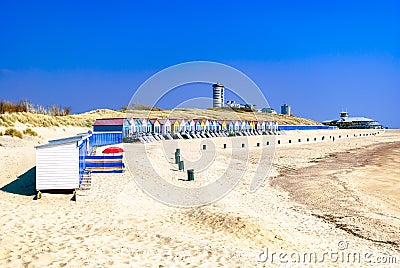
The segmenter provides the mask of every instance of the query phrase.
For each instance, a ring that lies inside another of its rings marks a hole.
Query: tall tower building
[[[216,108],[220,108],[224,106],[224,85],[220,83],[216,83],[212,85],[213,89],[213,107]]]

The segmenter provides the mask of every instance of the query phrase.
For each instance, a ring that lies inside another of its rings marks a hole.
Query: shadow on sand
[[[32,167],[32,168],[28,170],[13,181],[6,185],[1,188],[0,190],[6,192],[20,195],[29,196],[34,196],[36,193],[35,189],[35,185],[36,167]]]

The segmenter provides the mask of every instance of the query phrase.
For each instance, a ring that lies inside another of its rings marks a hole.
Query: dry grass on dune
[[[130,110],[128,113],[124,112],[105,109],[101,109],[79,114],[75,114],[63,116],[56,116],[23,112],[0,114],[0,126],[9,127],[14,127],[16,122],[18,122],[33,127],[71,126],[82,127],[91,127],[93,123],[96,119],[103,118],[124,117],[128,116],[136,118],[174,118],[191,119],[196,118],[200,119],[229,120],[274,120],[283,125],[290,124],[297,125],[301,124],[308,125],[315,125],[319,124],[318,122],[308,119],[284,115],[272,115],[264,113],[238,112],[227,110],[218,110],[210,109],[206,110],[198,109],[182,109],[155,111],[139,110]]]
[[[12,113],[0,114],[0,126],[8,127],[12,127],[17,122],[33,127],[41,127],[64,126],[91,127],[94,121],[99,118],[116,117],[124,117],[125,113],[116,111],[108,110],[97,110],[81,114],[75,114],[63,116],[56,116],[23,112]]]

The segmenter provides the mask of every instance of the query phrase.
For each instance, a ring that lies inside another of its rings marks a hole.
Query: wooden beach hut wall
[[[228,131],[230,132],[234,132],[235,130],[235,121],[231,120],[232,121],[227,121],[229,122],[228,125]]]
[[[195,131],[201,131],[201,120],[194,119],[196,120],[194,120],[195,126]]]
[[[236,120],[235,123],[235,131],[239,131],[240,129],[241,124],[239,120]]]
[[[250,130],[253,130],[251,131],[256,130],[256,121],[250,121]]]
[[[153,133],[160,134],[161,132],[161,126],[159,121],[157,120],[159,119],[150,119],[149,122],[150,120],[153,126]]]
[[[124,136],[122,137],[127,137],[131,135],[132,133],[131,121],[125,118],[106,118],[102,119],[98,119],[94,122],[93,127],[93,131],[96,132],[119,132]]]
[[[188,122],[184,119],[181,119],[180,122],[180,132],[184,132],[188,129],[187,128],[186,122]]]
[[[235,122],[235,131],[240,131],[241,129],[241,125],[242,127],[241,121],[237,120]]]
[[[221,131],[222,129],[222,121],[214,121],[215,123],[215,130],[217,131]]]
[[[126,119],[125,118],[123,125],[123,137],[130,137],[132,134],[132,128],[131,121]]]
[[[272,122],[271,121],[267,121],[266,124],[266,131],[272,131]]]
[[[172,133],[175,134],[180,133],[180,121],[177,119],[172,119],[170,120],[171,124]]]
[[[85,168],[86,168],[85,159],[88,154],[89,148],[88,139],[92,134],[82,134],[77,136],[49,141],[47,144],[36,146],[36,191],[49,190],[74,190],[79,188],[82,181]]]
[[[266,129],[266,122],[264,121],[259,121],[259,130],[261,131],[265,131]]]
[[[244,131],[246,127],[246,122],[244,121],[239,121],[239,129],[240,131]]]
[[[171,124],[169,119],[159,119],[158,121],[160,122],[161,130],[161,134],[163,134],[163,135],[171,132]]]
[[[227,121],[225,120],[220,121],[221,123],[221,130],[226,131],[227,131]]]
[[[272,122],[268,121],[266,123],[266,131],[272,131]]]
[[[215,131],[217,128],[217,121],[215,120],[210,120],[209,123],[210,131]]]
[[[146,126],[147,124],[146,132],[149,133],[153,133],[153,125],[150,119],[146,119]]]
[[[189,131],[195,131],[195,124],[194,120],[190,120],[189,123]]]
[[[200,130],[202,131],[206,130],[206,120],[202,119],[200,120],[201,128]]]
[[[144,133],[148,133],[148,130],[147,119],[143,118],[140,119],[142,123],[142,132]]]
[[[213,129],[213,121],[211,120],[206,120],[206,130],[208,131],[212,131]]]
[[[188,131],[186,132],[190,132],[192,128],[191,129],[190,121],[192,120],[182,120],[183,123],[181,125],[181,130],[185,132]]]
[[[243,129],[247,131],[250,130],[250,122],[248,121],[242,121],[244,126],[244,128]]]
[[[247,121],[247,119],[244,124],[245,126],[245,130],[248,131],[251,129],[251,121]]]
[[[136,133],[142,133],[143,131],[143,129],[142,120],[138,118],[137,117],[134,121],[135,123],[135,127]]]
[[[273,123],[272,121],[272,127],[273,131],[278,131],[279,125],[278,127],[278,122],[274,121]]]
[[[132,131],[131,121],[124,118],[105,118],[103,119],[98,119],[94,122],[93,127],[93,133],[90,137],[90,148],[93,148],[95,146],[101,146],[114,144],[121,143],[124,137],[131,135]]]
[[[91,136],[89,138],[89,143],[90,153],[92,153],[92,148],[96,146],[100,146],[116,144],[121,143],[123,142],[122,133],[120,132],[93,132]]]
[[[130,130],[131,134],[135,133],[136,132],[135,129],[135,123],[133,118],[128,118],[125,120],[129,121],[130,126]]]
[[[204,121],[205,126],[205,130],[208,131],[210,131],[212,126],[211,125],[211,121],[207,119]]]

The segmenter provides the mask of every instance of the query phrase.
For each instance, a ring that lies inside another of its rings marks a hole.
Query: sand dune
[[[0,114],[0,129],[8,127],[12,127],[16,124],[20,124],[27,125],[23,128],[30,127],[60,127],[64,126],[87,127],[91,127],[95,120],[101,118],[125,117],[142,118],[165,118],[192,119],[196,118],[201,119],[228,120],[263,120],[276,121],[282,125],[286,125],[290,124],[297,125],[301,124],[308,125],[318,125],[319,123],[313,120],[294,116],[282,115],[273,115],[265,113],[239,112],[228,110],[179,109],[158,111],[136,110],[130,110],[126,112],[104,109],[100,109],[80,114],[73,114],[65,116],[53,116],[49,115],[28,113],[22,112],[14,113]]]

